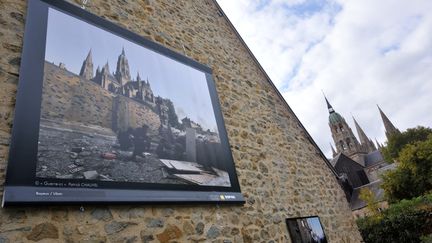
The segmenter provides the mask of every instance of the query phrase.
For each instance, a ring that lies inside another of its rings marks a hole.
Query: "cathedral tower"
[[[336,152],[339,153],[343,152],[345,155],[349,156],[353,155],[357,153],[362,153],[364,152],[362,148],[354,134],[351,129],[342,116],[333,109],[326,97],[325,98],[329,113],[329,126],[331,130],[333,140],[336,146]]]
[[[83,62],[79,75],[88,80],[91,80],[93,77],[93,66],[92,57],[92,53],[91,48],[86,58]]]
[[[378,105],[377,106],[378,108],[382,119],[384,124],[385,129],[385,133],[388,140],[389,138],[389,136],[396,133],[400,133],[400,132],[392,123],[389,119],[384,113]]]
[[[123,47],[122,52],[119,56],[117,61],[117,65],[115,75],[115,77],[120,84],[122,86],[126,84],[127,82],[131,81],[131,78],[129,66],[127,58],[126,58],[124,49]]]

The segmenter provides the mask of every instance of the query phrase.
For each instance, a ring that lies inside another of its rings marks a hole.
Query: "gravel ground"
[[[174,184],[187,184],[185,181],[165,176],[167,174],[163,172],[163,165],[155,155],[151,154],[147,154],[143,157],[137,157],[136,161],[129,160],[133,152],[129,151],[122,151],[118,148],[115,136],[103,135],[87,132],[82,133],[80,132],[50,127],[41,126],[39,137],[38,156],[38,161],[36,171],[37,177],[42,178],[83,179],[103,181],[136,182]]]

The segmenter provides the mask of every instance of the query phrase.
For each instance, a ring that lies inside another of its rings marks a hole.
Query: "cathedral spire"
[[[121,54],[118,56],[117,65],[116,69],[115,76],[120,85],[124,85],[131,80],[130,70],[127,58],[126,57],[124,48],[123,46]]]
[[[353,115],[352,117],[360,140],[361,145],[362,144],[366,144],[369,140],[369,139],[354,117]]]
[[[91,80],[93,77],[93,69],[92,54],[92,50],[90,49],[86,58],[83,62],[79,75],[88,80]]]
[[[388,139],[390,135],[398,133],[400,133],[400,132],[392,123],[389,119],[384,113],[378,105],[377,106],[378,108],[382,119],[384,124],[385,130],[386,130],[385,132],[387,139]]]
[[[139,73],[140,72],[137,72],[137,76],[136,80],[137,82],[141,81],[141,79]]]
[[[376,138],[375,137],[375,141],[379,150],[382,148],[381,144],[378,142]]]
[[[326,102],[329,113],[330,114],[335,112],[332,106],[329,102],[324,93],[323,91],[323,93],[324,97]]]
[[[375,145],[367,136],[354,117],[355,116],[352,116],[360,141],[361,145],[364,149],[365,151],[370,152],[375,151],[376,149]]]

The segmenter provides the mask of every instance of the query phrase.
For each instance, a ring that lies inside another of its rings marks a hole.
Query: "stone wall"
[[[113,101],[114,95],[93,82],[83,79],[76,75],[51,63],[45,62],[45,69],[43,93],[41,117],[45,119],[64,121],[71,121],[89,125],[95,125],[107,128],[112,128]]]
[[[140,0],[134,1],[90,0],[86,9],[121,26],[192,58],[212,68],[224,118],[242,191],[247,201],[243,206],[194,205],[190,206],[86,206],[83,212],[77,207],[41,207],[0,209],[0,242],[19,242],[44,239],[48,241],[86,242],[99,241],[122,242],[163,242],[173,240],[180,242],[290,242],[284,218],[314,215],[319,215],[330,242],[360,242],[361,238],[343,193],[333,175],[295,116],[280,97],[229,25],[225,17],[220,17],[216,6],[212,0]],[[0,115],[0,189],[3,184],[12,122],[21,53],[27,2],[22,0],[0,0]]]
[[[113,108],[114,116],[116,120],[116,124],[113,126],[114,130],[126,130],[130,127],[135,128],[143,126],[144,124],[148,126],[150,130],[148,131],[152,134],[156,135],[161,124],[159,116],[149,107],[131,99],[120,95],[113,100]]]

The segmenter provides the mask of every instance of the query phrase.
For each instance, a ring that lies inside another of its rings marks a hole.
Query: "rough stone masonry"
[[[167,0],[89,0],[86,10],[104,18],[208,66],[212,69],[242,191],[247,201],[243,206],[194,205],[190,206],[136,206],[86,206],[83,212],[77,207],[36,207],[0,209],[0,242],[25,242],[32,241],[55,242],[251,242],[290,242],[284,218],[315,215],[320,217],[326,234],[330,242],[360,242],[361,238],[343,193],[334,176],[310,141],[293,113],[284,103],[224,17],[219,15],[216,4],[211,0],[185,0],[181,1]],[[26,14],[27,0],[0,0],[0,192],[3,187],[14,108]]]

